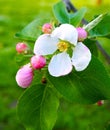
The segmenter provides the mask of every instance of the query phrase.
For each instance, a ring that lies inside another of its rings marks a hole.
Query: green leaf
[[[53,12],[57,20],[61,23],[69,23],[69,16],[67,11],[66,8],[65,4],[61,1],[62,2],[59,2],[53,6]]]
[[[74,25],[75,26],[79,26],[80,23],[84,17],[86,12],[87,12],[87,9],[83,7],[84,8],[82,8],[75,13],[71,14],[70,15],[70,19],[69,17],[70,21],[69,19],[70,24]]]
[[[53,127],[56,120],[57,111],[58,107],[59,104],[58,99],[54,93],[52,89],[44,85],[38,84],[36,84],[26,90],[23,94],[19,100],[17,107],[17,113],[20,121],[24,124],[27,129],[28,130],[52,130]]]
[[[68,13],[68,12],[65,5],[61,0],[60,2],[59,2],[53,6],[53,11],[56,18],[60,23],[69,23],[75,26],[78,26],[83,18],[87,10],[85,9],[87,8],[82,8],[78,11],[75,13]]]
[[[106,37],[110,38],[110,14],[106,15],[105,16],[101,22],[89,32],[89,36],[90,38],[97,37]]]
[[[64,97],[70,101],[74,101],[77,102],[79,98],[77,100],[77,97],[80,97],[81,99],[80,94],[74,84],[74,77],[71,79],[70,75],[58,77],[54,77],[50,75],[48,77],[49,80],[53,85],[59,92],[60,94],[64,96]]]
[[[50,81],[59,92],[68,100],[73,102],[84,103],[94,103],[98,101],[99,100],[109,99],[110,97],[110,78],[107,73],[104,67],[100,62],[98,59],[93,56],[92,59],[92,60],[89,65],[85,70],[81,72],[77,72],[75,71],[66,76],[58,77],[53,77],[49,75],[49,79]]]
[[[16,33],[15,36],[19,38],[24,40],[31,41],[35,42],[35,41],[37,38],[42,32],[41,28],[43,24],[43,23],[47,21],[47,19],[36,19],[30,23],[25,27],[21,30],[21,32]]]
[[[94,56],[98,57],[98,49],[96,44],[96,40],[92,39],[94,40],[90,39],[86,39],[86,41],[85,39],[83,43],[89,48],[91,52]]]

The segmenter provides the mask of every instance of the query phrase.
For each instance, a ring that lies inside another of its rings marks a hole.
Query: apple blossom
[[[50,34],[52,32],[52,28],[53,28],[51,23],[45,23],[42,27],[42,32],[48,34]]]
[[[24,52],[25,53],[26,52],[28,48],[26,44],[24,43],[18,43],[16,46],[16,51],[19,53],[23,53]]]
[[[54,53],[53,57],[52,57],[48,66],[49,73],[53,76],[57,77],[69,74],[72,70],[72,67],[73,65],[76,71],[81,71],[87,68],[88,65],[91,59],[91,53],[89,49],[81,42],[78,42],[78,34],[77,29],[73,26],[69,24],[63,24],[56,28],[55,29],[51,34],[44,34],[40,36],[39,37],[36,41],[34,47],[34,53],[37,55],[47,55],[52,54]],[[68,50],[72,49],[72,56],[69,55]]]
[[[102,106],[104,104],[104,100],[99,100],[97,103],[98,106]]]
[[[39,69],[43,68],[46,64],[46,59],[42,56],[36,55],[32,57],[31,60],[31,64],[34,70],[35,69]]]
[[[33,79],[33,70],[31,66],[29,65],[31,64],[26,64],[28,65],[25,65],[21,68],[19,69],[16,75],[16,80],[18,85],[23,88],[27,88],[31,83]]]
[[[87,38],[87,32],[85,31],[86,30],[80,27],[79,27],[77,28],[76,28],[78,32],[78,41],[82,41]]]

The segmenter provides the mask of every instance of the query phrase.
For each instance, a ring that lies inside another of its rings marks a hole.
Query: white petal
[[[59,26],[61,27],[57,27],[52,33],[52,36],[55,37],[56,37],[62,40],[67,41],[76,46],[78,38],[78,33],[75,27],[69,24],[63,24],[61,25]]]
[[[87,68],[88,65],[91,59],[91,53],[89,49],[81,42],[79,42],[76,47],[75,47],[73,51],[72,62],[73,65],[77,71],[81,71]]]
[[[72,71],[72,65],[71,60],[69,56],[66,52],[64,52],[53,56],[50,62],[48,67],[50,75],[57,77],[61,76],[66,75]]]
[[[36,41],[34,47],[34,53],[37,55],[44,55],[53,54],[57,49],[58,39],[56,38],[50,37],[52,36],[48,34],[44,34],[40,36]]]

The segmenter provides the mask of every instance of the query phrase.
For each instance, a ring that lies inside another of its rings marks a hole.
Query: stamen
[[[58,46],[59,51],[64,52],[62,51],[67,51],[68,47],[69,47],[69,43],[62,41],[60,41],[57,46]]]

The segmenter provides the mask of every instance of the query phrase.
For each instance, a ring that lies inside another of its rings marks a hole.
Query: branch
[[[110,64],[110,56],[104,49],[97,40],[96,43],[96,44],[98,48],[102,54],[105,58],[108,64]],[[69,1],[71,0],[62,0],[66,5],[68,12],[73,11],[73,12],[77,12],[77,10],[74,5]],[[88,24],[88,20],[87,22],[84,18],[82,21],[83,24]]]

